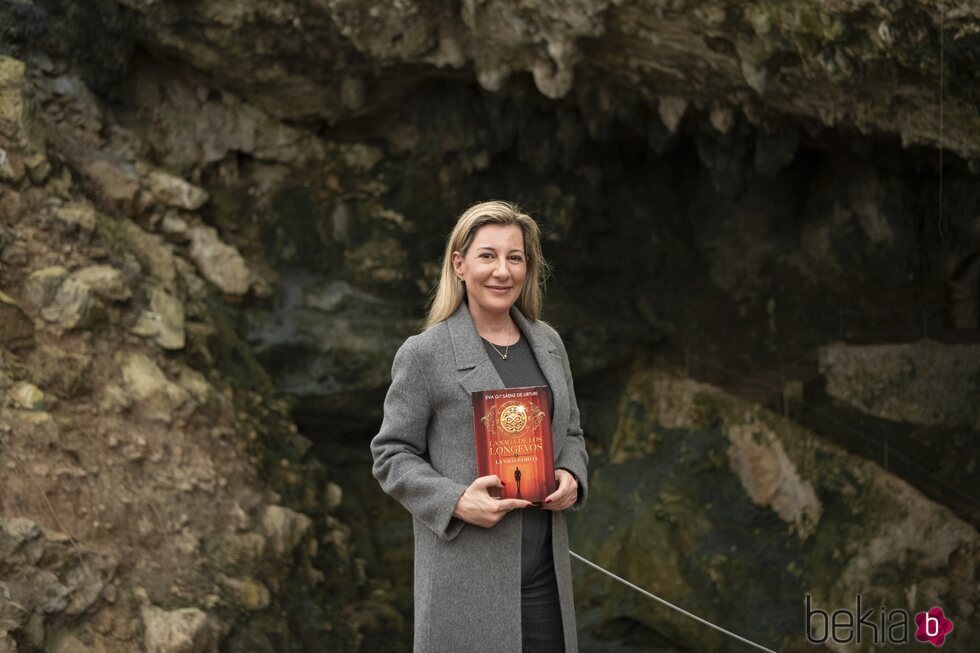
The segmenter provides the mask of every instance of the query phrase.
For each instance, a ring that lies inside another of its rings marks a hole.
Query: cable
[[[686,616],[712,628],[720,632],[766,653],[775,653],[775,651],[764,647],[736,634],[729,631],[683,609],[645,590],[605,569],[570,550],[569,551],[570,555],[593,568],[607,575],[634,590]]]

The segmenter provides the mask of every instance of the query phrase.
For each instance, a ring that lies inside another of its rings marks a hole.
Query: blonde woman
[[[540,319],[546,263],[542,255],[540,231],[533,219],[508,202],[492,201],[474,205],[460,216],[447,243],[440,277],[423,332],[408,338],[395,355],[382,426],[372,441],[373,471],[383,489],[412,513],[415,539],[414,593],[415,603],[414,650],[418,652],[575,652],[577,644],[565,510],[582,508],[587,492],[587,456],[567,355],[559,334]],[[557,488],[540,508],[520,499],[495,499],[489,490],[506,482],[494,475],[477,478],[471,392],[534,385],[548,385],[552,400],[552,425]]]

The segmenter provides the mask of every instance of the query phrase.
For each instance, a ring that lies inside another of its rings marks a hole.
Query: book
[[[491,488],[492,497],[523,499],[540,505],[557,487],[555,476],[549,392],[547,386],[532,386],[472,392],[478,476],[497,475],[504,483],[504,488]]]

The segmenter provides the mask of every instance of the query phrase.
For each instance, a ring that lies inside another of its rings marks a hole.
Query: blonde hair
[[[429,302],[427,312],[426,329],[446,319],[456,311],[467,295],[463,281],[456,276],[452,260],[453,252],[458,251],[464,257],[473,241],[476,233],[482,226],[489,224],[519,226],[522,230],[527,269],[524,285],[515,305],[526,318],[533,321],[539,319],[542,307],[545,281],[550,269],[543,257],[541,245],[541,232],[536,222],[516,205],[502,201],[489,201],[473,205],[461,214],[448,239],[442,263],[440,277]]]

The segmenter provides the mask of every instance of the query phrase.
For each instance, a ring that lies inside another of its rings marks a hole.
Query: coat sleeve
[[[586,449],[583,430],[580,425],[580,415],[576,400],[571,370],[566,350],[560,337],[555,333],[559,345],[564,372],[565,381],[568,389],[570,409],[570,413],[566,437],[562,448],[556,461],[556,468],[564,468],[573,475],[578,483],[578,497],[570,509],[576,511],[580,510],[585,504],[588,492],[588,480],[587,475],[588,455]]]
[[[383,421],[379,432],[372,440],[370,446],[373,458],[373,473],[384,491],[400,502],[413,516],[435,532],[440,539],[448,541],[457,536],[464,522],[452,515],[459,498],[467,488],[437,472],[427,460],[427,430],[432,411],[432,404],[427,382],[413,350],[411,337],[401,347],[395,355],[392,367],[392,381],[385,399]]]

